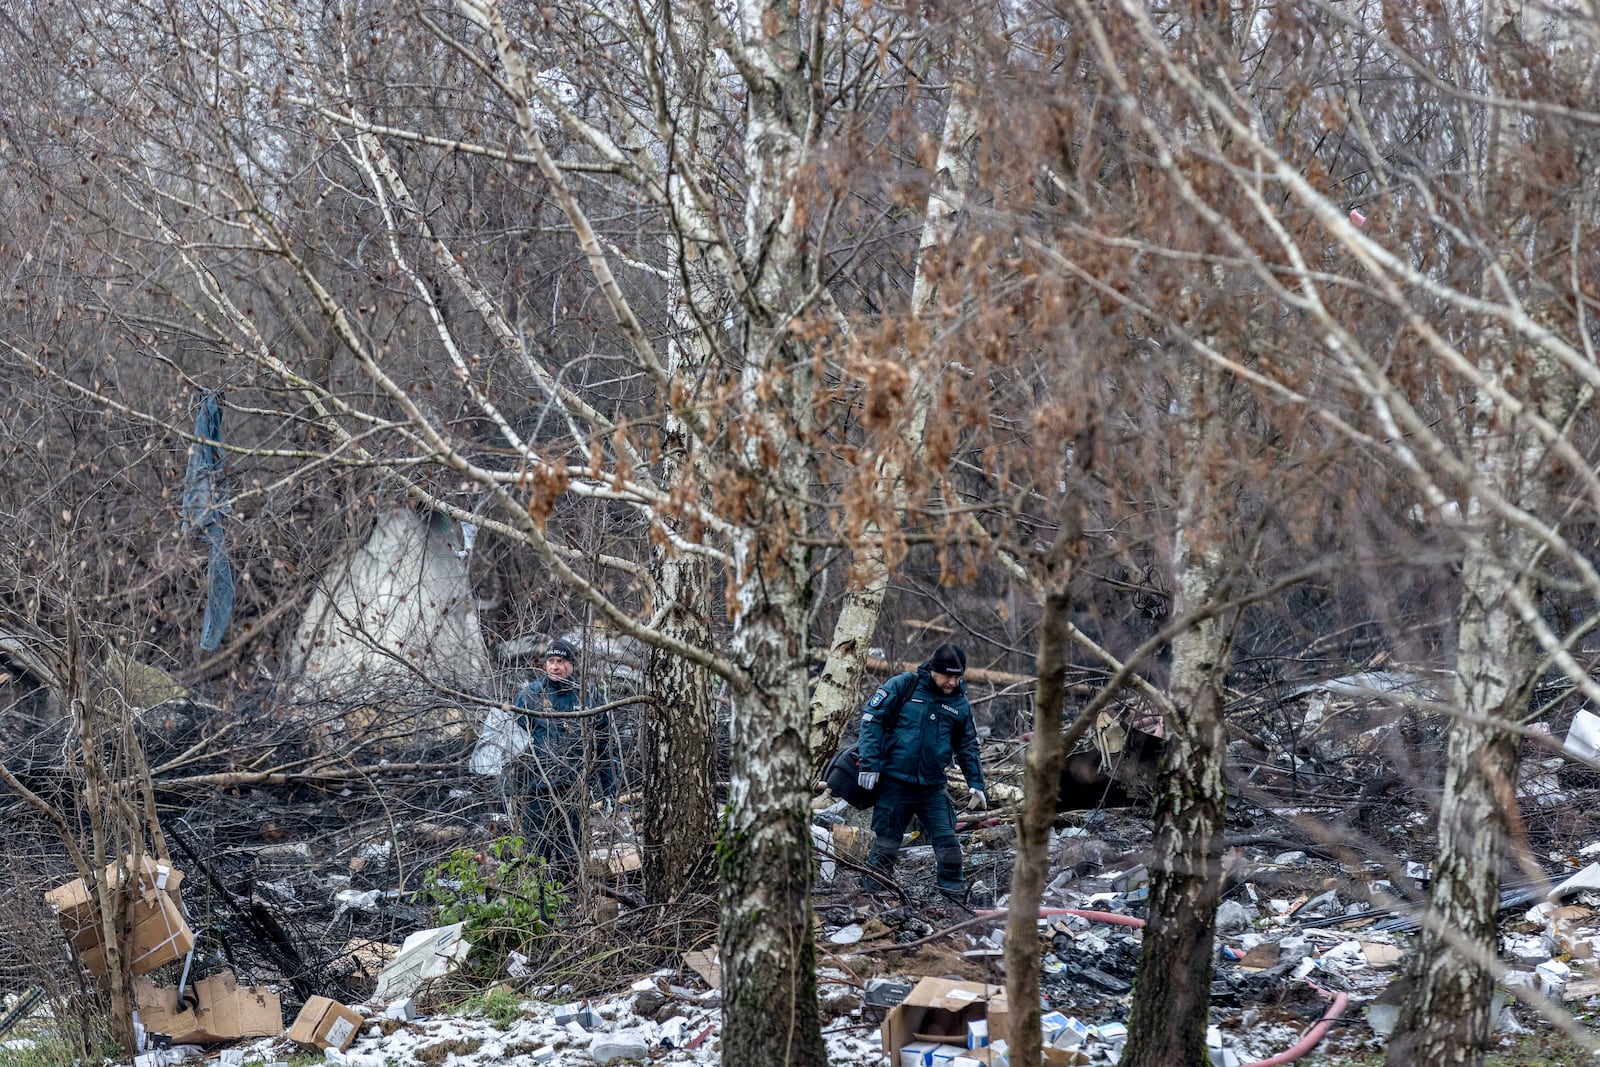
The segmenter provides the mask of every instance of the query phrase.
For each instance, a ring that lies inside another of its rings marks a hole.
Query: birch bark
[[[879,448],[872,481],[890,501],[886,521],[874,514],[865,522],[860,547],[854,554],[854,579],[845,593],[811,702],[813,760],[819,766],[836,750],[854,712],[858,710],[869,647],[882,610],[890,572],[889,530],[902,526],[907,506],[906,469],[915,466],[921,456],[932,384],[931,374],[906,351],[899,353],[912,373],[907,406],[897,445]],[[977,125],[974,49],[970,44],[962,48],[955,68],[920,240],[908,314],[915,321],[926,314],[938,289],[931,265],[935,251],[947,248],[954,236],[970,183],[972,145]]]
[[[1122,1067],[1204,1067],[1209,1061],[1203,1038],[1209,1013],[1215,915],[1221,888],[1221,847],[1225,826],[1225,783],[1222,771],[1227,739],[1220,688],[1228,662],[1228,630],[1216,616],[1207,615],[1172,639],[1171,693],[1173,712],[1166,717],[1166,744],[1160,764],[1155,809],[1149,904]],[[1172,564],[1177,582],[1172,614],[1180,618],[1210,603],[1224,575],[1216,474],[1230,391],[1219,373],[1195,361],[1182,369],[1177,420],[1184,428],[1180,486]]]
[[[730,736],[730,794],[719,848],[722,879],[720,943],[724,981],[723,1059],[730,1064],[769,1062],[821,1067],[828,1062],[818,1016],[811,896],[812,870],[809,824],[811,768],[806,688],[809,554],[798,535],[809,527],[805,501],[812,477],[808,453],[800,444],[813,397],[809,363],[793,331],[808,272],[804,205],[800,188],[812,135],[797,11],[782,0],[742,0],[734,30],[737,53],[746,66],[747,116],[744,143],[748,179],[742,261],[751,285],[739,322],[740,386],[744,413],[738,475],[751,515],[761,517],[735,536],[731,646],[747,683],[735,689]]]

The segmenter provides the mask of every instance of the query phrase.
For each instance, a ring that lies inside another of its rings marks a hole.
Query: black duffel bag
[[[830,762],[824,776],[826,783],[833,793],[858,809],[872,808],[875,804],[879,789],[865,790],[859,784],[860,764],[857,744],[852,744],[841,750]]]

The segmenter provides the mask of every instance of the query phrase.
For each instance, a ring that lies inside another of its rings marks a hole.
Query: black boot
[[[874,873],[863,874],[861,881],[862,888],[871,894],[897,892],[893,882],[894,860],[875,856],[867,864]]]
[[[964,901],[968,892],[962,869],[962,857],[959,848],[942,848],[936,850],[936,882],[939,892],[954,900]]]

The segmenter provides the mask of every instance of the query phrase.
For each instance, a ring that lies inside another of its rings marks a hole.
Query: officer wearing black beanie
[[[956,835],[954,807],[946,786],[946,769],[955,758],[971,791],[968,810],[987,809],[976,728],[963,684],[967,657],[960,645],[942,643],[918,670],[895,676],[879,687],[864,709],[858,747],[861,788],[880,787],[871,825],[875,838],[869,863],[884,875],[892,875],[905,830],[914,814],[926,829],[935,849],[937,888],[951,897],[964,898],[966,891],[959,840]],[[870,874],[863,879],[864,888],[875,891],[888,887]]]

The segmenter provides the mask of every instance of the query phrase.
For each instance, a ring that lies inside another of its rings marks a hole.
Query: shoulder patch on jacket
[[[880,686],[876,691],[869,702],[869,707],[876,708],[880,707],[889,696],[888,688]]]

